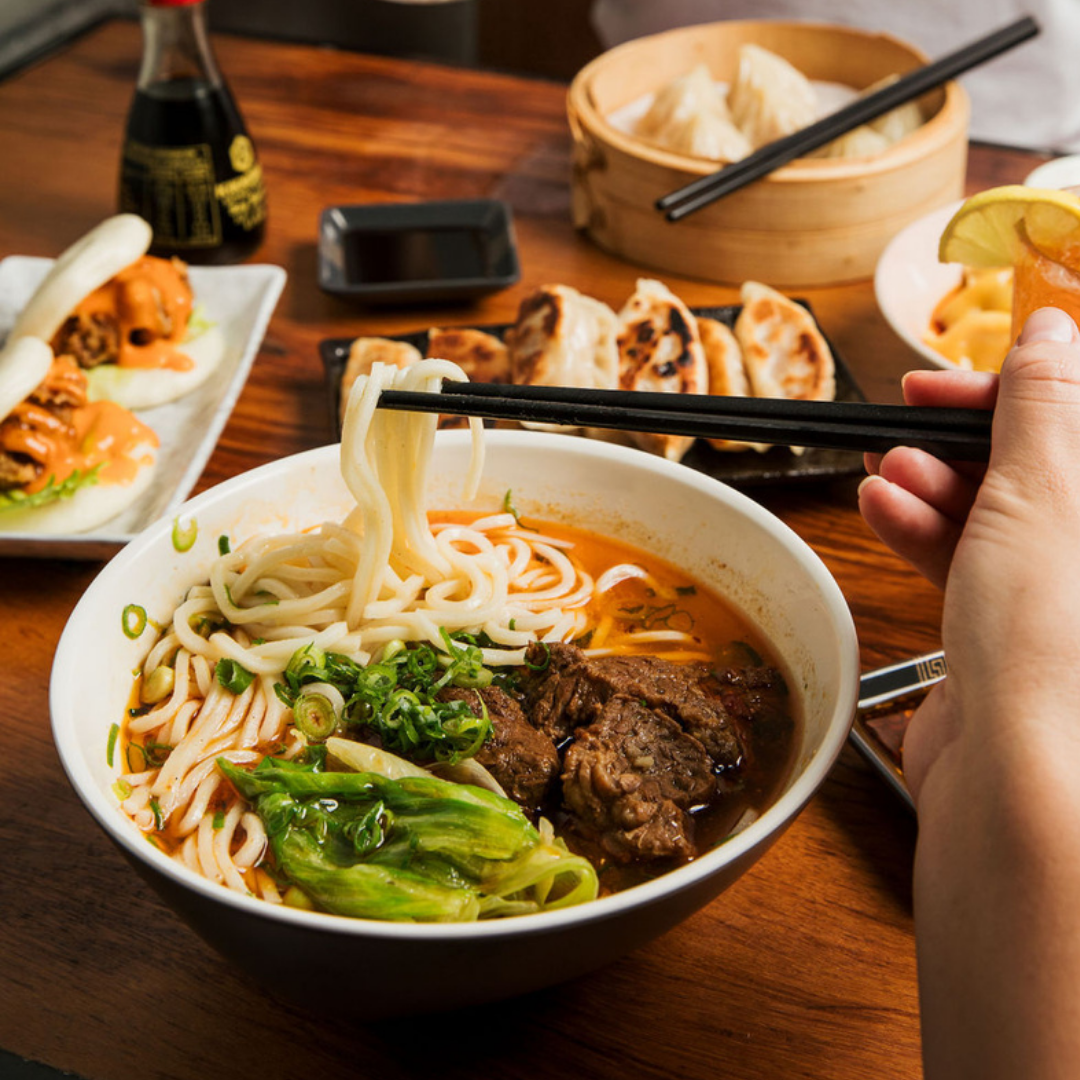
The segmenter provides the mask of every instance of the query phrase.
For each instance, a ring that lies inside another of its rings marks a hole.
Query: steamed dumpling
[[[522,300],[516,322],[505,335],[510,361],[511,381],[518,384],[614,389],[618,383],[619,360],[616,342],[617,319],[609,306],[568,286],[555,284],[542,286]],[[542,430],[568,430],[556,425],[529,423],[524,426]]]
[[[619,357],[619,386],[624,389],[658,392],[703,394],[708,392],[708,368],[695,317],[684,303],[659,281],[639,278],[635,291],[619,313],[618,347]],[[692,444],[694,438],[641,432],[632,435],[638,446],[674,461],[680,461]]]
[[[750,143],[733,121],[724,98],[705,65],[700,64],[688,73],[663,86],[657,93],[650,108],[635,127],[635,133],[641,137],[676,152],[717,161],[734,161],[746,156],[751,150]]]
[[[701,114],[690,118],[685,122],[670,129],[662,145],[675,152],[699,158],[720,162],[732,162],[742,159],[751,152],[750,143],[728,118],[712,114]]]
[[[814,89],[807,78],[783,58],[757,45],[745,44],[740,47],[737,75],[729,90],[727,101],[733,120],[755,149],[809,125],[818,118],[819,106]]]
[[[874,155],[882,152],[922,125],[924,119],[918,103],[913,101],[904,104],[865,124],[858,127],[820,148],[809,156],[827,158],[848,158]],[[895,81],[899,76],[891,75],[873,84],[864,91],[862,96],[869,95]]]

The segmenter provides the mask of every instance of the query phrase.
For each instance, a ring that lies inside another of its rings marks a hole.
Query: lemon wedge
[[[997,267],[1014,265],[1022,258],[1026,247],[1032,247],[1057,262],[1074,263],[1080,253],[1080,197],[1068,191],[1032,188],[1020,184],[988,189],[966,200],[946,226],[939,242],[939,261],[951,263],[956,262],[975,267]]]

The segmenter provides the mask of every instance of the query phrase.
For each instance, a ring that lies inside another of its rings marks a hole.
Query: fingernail
[[[883,478],[876,474],[870,474],[863,479],[858,486],[856,494],[857,494],[857,498],[861,496],[866,488],[876,481],[884,482]]]
[[[1063,343],[1070,343],[1078,339],[1078,331],[1072,319],[1059,308],[1045,307],[1036,310],[1027,319],[1018,338],[1019,345],[1045,341]]]

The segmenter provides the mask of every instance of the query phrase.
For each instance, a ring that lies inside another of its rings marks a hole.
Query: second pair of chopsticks
[[[985,461],[989,454],[992,413],[978,410],[915,407],[857,402],[822,402],[631,391],[445,381],[442,393],[384,390],[378,404],[384,408],[539,423],[782,445],[881,453],[900,445],[918,447],[942,459]]]
[[[1033,18],[1026,16],[937,60],[902,76],[876,92],[860,98],[809,126],[763,146],[746,157],[658,199],[655,206],[671,221],[676,221],[770,173],[781,166],[818,148],[938,86],[1018,45],[1039,33],[1039,26]]]

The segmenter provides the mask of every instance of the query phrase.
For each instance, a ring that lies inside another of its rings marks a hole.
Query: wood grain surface
[[[224,964],[144,886],[83,809],[62,773],[49,731],[48,689],[52,656],[66,618],[100,564],[8,558],[0,563],[0,734],[0,1048],[94,1080],[165,1078],[540,1078],[909,1078],[921,1075],[909,875],[916,829],[910,816],[850,748],[804,813],[759,864],[727,893],[659,940],[585,979],[467,1014],[354,1026],[289,1010]],[[527,287],[562,281],[619,306],[641,271],[592,247],[570,227],[564,85],[222,36],[217,53],[262,155],[271,206],[267,240],[255,260],[285,266],[290,278],[247,386],[199,485],[200,489],[274,457],[332,441],[317,345],[322,338],[409,331],[440,323],[510,322]],[[120,139],[142,45],[135,24],[116,21],[0,85],[0,254],[52,255],[113,210]],[[315,281],[317,215],[330,204],[479,196],[502,197],[514,211],[523,269],[522,283],[468,307],[365,310],[321,294]],[[854,509],[855,479],[752,492],[810,543],[834,573],[854,613],[866,667],[936,648],[940,597],[873,539]],[[897,401],[900,375],[918,362],[885,326],[868,283],[804,293],[871,400]],[[1000,149],[972,147],[968,188],[1019,180],[1040,158]],[[666,275],[665,280],[693,306],[733,302],[735,291]],[[356,993],[378,994],[357,970]]]

